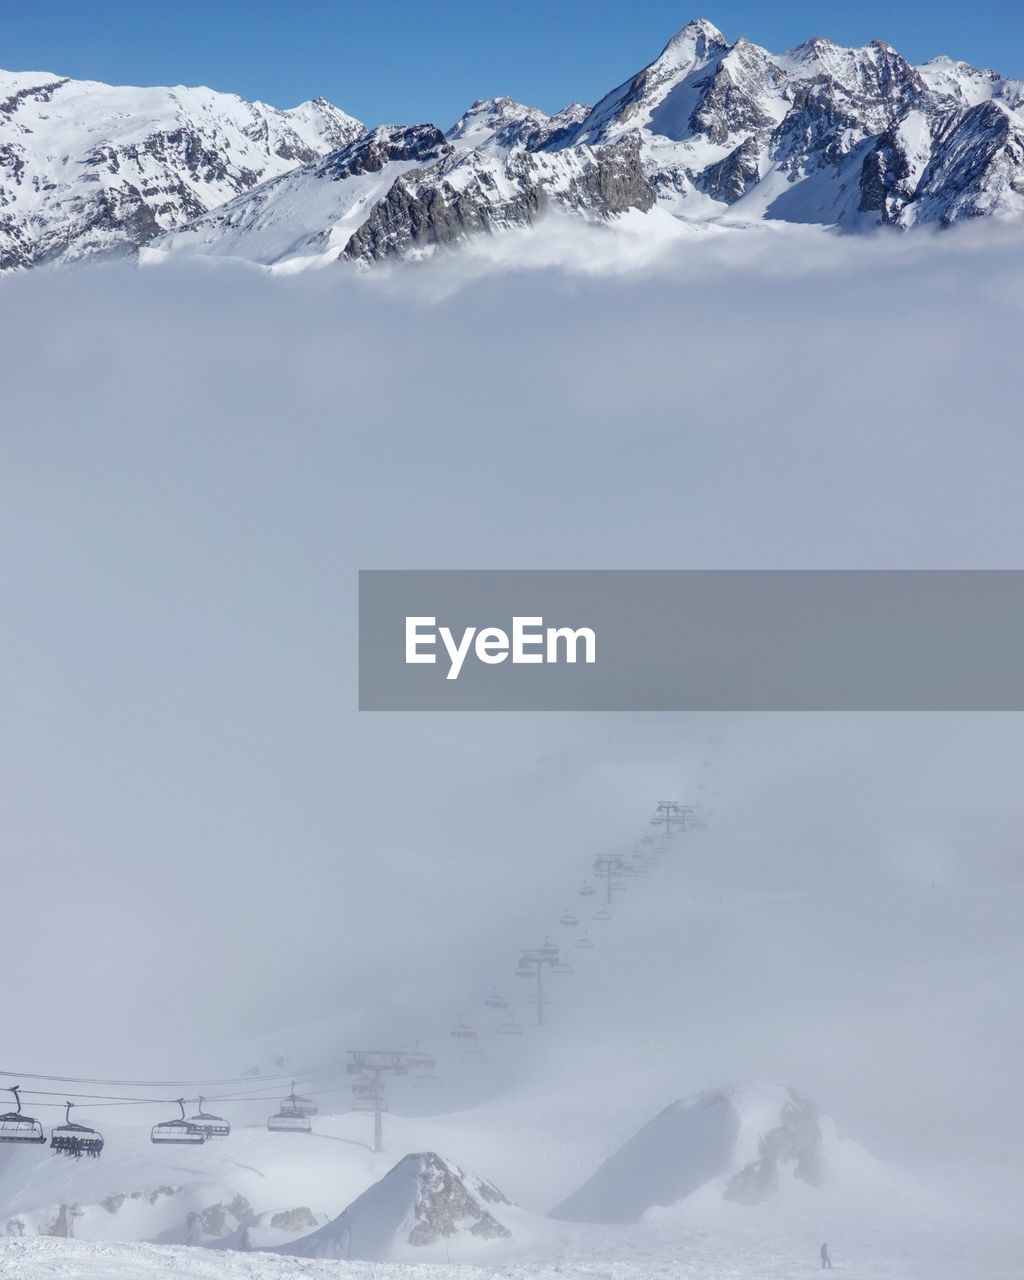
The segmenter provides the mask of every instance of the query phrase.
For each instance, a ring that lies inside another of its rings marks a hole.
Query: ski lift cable
[[[99,1095],[88,1093],[70,1092],[66,1090],[55,1091],[29,1089],[22,1092],[33,1098],[48,1098],[52,1097],[69,1098],[99,1106],[165,1105],[174,1099],[148,1097],[132,1097],[124,1095]],[[277,1093],[267,1093],[268,1083],[259,1088],[232,1094],[204,1095],[208,1101],[272,1101],[277,1099]],[[339,1078],[345,1073],[345,1068],[336,1066],[295,1076],[296,1084],[308,1080]],[[42,1106],[65,1105],[42,1102],[33,1105]],[[34,1076],[28,1078],[46,1080],[50,1077]],[[54,1077],[70,1081],[71,1077]],[[0,1073],[0,1075],[14,1075],[15,1073]]]
[[[57,1097],[94,1102],[106,1102],[122,1104],[133,1104],[146,1105],[155,1104],[162,1105],[167,1102],[167,1098],[130,1098],[123,1095],[98,1095],[65,1091],[55,1091],[33,1090],[21,1090],[25,1095],[35,1098]]]
[[[89,1100],[91,1107],[150,1106],[168,1106],[178,1099],[158,1098],[119,1098],[101,1095],[72,1094],[21,1090],[26,1097],[57,1097]],[[240,1095],[236,1097],[221,1095],[203,1095],[205,1102],[280,1102],[280,1093],[269,1093],[258,1095]],[[305,1091],[305,1097],[319,1097],[325,1094],[344,1092],[350,1089],[351,1085],[347,1084]],[[33,1107],[65,1109],[66,1102],[33,1101]],[[182,1099],[187,1102],[199,1102],[197,1097]]]
[[[253,1077],[249,1076],[219,1079],[173,1080],[143,1080],[88,1078],[25,1072],[0,1069],[0,1076],[50,1082],[117,1087],[158,1088],[195,1087],[208,1085],[221,1086],[253,1084]],[[299,1081],[337,1069],[337,1063],[298,1071],[291,1071],[281,1075],[258,1077],[263,1087],[281,1082]]]

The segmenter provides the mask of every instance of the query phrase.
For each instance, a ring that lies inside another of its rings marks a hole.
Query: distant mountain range
[[[40,73],[0,73],[0,270],[136,252],[220,255],[291,269],[341,260],[371,261],[433,252],[475,234],[531,225],[548,209],[589,220],[610,220],[628,211],[661,211],[682,220],[748,225],[768,218],[852,230],[950,224],[977,217],[1024,221],[1024,83],[944,57],[914,67],[882,40],[853,50],[817,38],[779,55],[739,38],[733,45],[710,22],[699,18],[675,35],[657,59],[591,107],[574,103],[554,116],[505,98],[477,102],[446,132],[432,123],[369,128],[321,98],[286,111],[203,88],[123,88]]]

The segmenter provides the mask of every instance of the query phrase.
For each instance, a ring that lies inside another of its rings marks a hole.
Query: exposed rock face
[[[381,1180],[370,1188],[330,1224],[298,1241],[277,1247],[276,1252],[312,1258],[362,1259],[371,1261],[415,1257],[417,1251],[442,1241],[499,1241],[511,1238],[511,1230],[498,1217],[501,1207],[513,1208],[510,1203],[493,1185],[466,1172],[432,1152],[408,1155]]]
[[[318,175],[337,182],[362,173],[379,173],[389,162],[410,161],[429,163],[451,154],[452,150],[443,133],[432,125],[409,126],[383,126],[370,131],[344,148],[330,155],[316,166],[314,172]]]
[[[253,1216],[253,1208],[244,1196],[237,1195],[228,1203],[217,1203],[209,1205],[200,1211],[194,1211],[188,1214],[187,1220],[188,1242],[198,1244],[213,1240],[218,1240],[228,1235]]]
[[[317,1217],[307,1206],[273,1213],[270,1218],[270,1226],[276,1229],[292,1232],[311,1231],[316,1229],[318,1225]]]
[[[822,1185],[825,1175],[822,1135],[814,1107],[791,1089],[788,1100],[783,1104],[778,1125],[760,1136],[758,1158],[746,1165],[730,1178],[723,1193],[724,1199],[750,1205],[760,1204],[777,1194],[786,1166],[790,1168],[793,1176],[815,1187]]]
[[[105,1238],[107,1228],[97,1220],[111,1216],[130,1223],[131,1236],[176,1243],[207,1244],[222,1241],[253,1217],[253,1209],[244,1196],[212,1184],[197,1184],[184,1187],[163,1186],[126,1193],[114,1193],[97,1202],[65,1204],[19,1216],[6,1222],[5,1234],[16,1236],[38,1235],[71,1238],[79,1234],[93,1239],[99,1226],[99,1238]]]
[[[48,1229],[40,1233],[51,1237],[62,1238],[72,1238],[74,1234],[73,1227],[74,1218],[81,1215],[74,1208],[62,1203],[56,1216]]]
[[[465,1174],[455,1166],[451,1166],[432,1153],[420,1156],[406,1157],[417,1163],[422,1190],[414,1211],[415,1220],[408,1237],[409,1244],[423,1247],[467,1229],[473,1235],[485,1239],[509,1238],[512,1233],[481,1205],[481,1199],[493,1204],[508,1204],[507,1199],[489,1183],[477,1179],[475,1189],[478,1199],[469,1188]]]
[[[488,158],[476,152],[449,157],[426,170],[412,171],[398,179],[345,246],[344,255],[349,259],[376,260],[420,250],[452,245],[472,234],[528,225],[544,210],[555,207],[578,214],[605,218],[633,208],[649,210],[657,197],[641,166],[635,143],[596,148],[582,147],[550,156],[519,149]]]
[[[759,151],[755,141],[748,138],[720,161],[707,167],[694,179],[698,189],[713,199],[728,204],[734,204],[760,180]]]

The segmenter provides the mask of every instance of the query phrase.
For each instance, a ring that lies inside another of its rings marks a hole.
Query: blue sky
[[[572,99],[592,101],[654,58],[670,35],[694,15],[711,18],[731,40],[741,34],[779,50],[816,34],[853,44],[884,37],[914,61],[944,52],[1024,78],[1024,6],[1017,0],[975,0],[970,5],[950,0],[904,3],[895,0],[773,0],[640,0],[609,6],[577,0],[514,0],[510,2],[425,4],[420,0],[362,1],[179,0],[173,5],[138,4],[138,0],[41,0],[7,8],[0,26],[0,66],[16,70],[44,70],[120,83],[202,83],[287,107],[319,93],[368,122],[430,120],[447,126],[476,98],[506,94],[553,111]]]

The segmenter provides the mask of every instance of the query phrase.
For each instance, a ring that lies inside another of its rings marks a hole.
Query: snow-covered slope
[[[267,265],[289,260],[302,265],[324,258],[335,259],[380,200],[384,200],[399,176],[410,169],[453,153],[443,134],[432,125],[410,126],[383,126],[361,136],[327,156],[301,166],[195,219],[179,233],[163,237],[158,243],[168,253],[204,253],[251,258]]]
[[[101,252],[132,251],[156,234],[177,227],[257,184],[345,144],[364,131],[360,123],[321,98],[286,111],[205,88],[131,88],[70,79],[52,73],[0,73],[0,269],[75,258]]]
[[[626,1258],[614,1252],[596,1235],[575,1252],[568,1247],[547,1256],[500,1264],[500,1275],[507,1280],[651,1280],[707,1280],[728,1275],[736,1280],[788,1280],[815,1269],[824,1222],[830,1222],[829,1240],[836,1267],[865,1280],[1019,1280],[1019,1237],[1002,1241],[985,1234],[984,1223],[976,1234],[957,1237],[934,1220],[922,1220],[916,1215],[851,1221],[833,1204],[829,1218],[787,1221],[781,1230],[761,1215],[732,1216],[725,1231],[701,1230],[630,1240]],[[476,1266],[448,1259],[443,1252],[422,1264],[347,1262],[301,1258],[271,1252],[235,1253],[148,1244],[107,1244],[70,1240],[0,1239],[0,1272],[6,1280],[241,1280],[387,1280],[492,1280],[497,1273],[493,1265]]]
[[[711,1090],[668,1106],[603,1163],[593,1176],[554,1210],[552,1216],[563,1220],[613,1223],[637,1221],[651,1208],[671,1206],[698,1192],[737,1204],[758,1205],[777,1197],[794,1178],[808,1187],[822,1187],[831,1173],[840,1178],[851,1161],[861,1165],[864,1158],[859,1148],[839,1140],[831,1122],[819,1118],[813,1106],[793,1090],[778,1085]]]
[[[449,1257],[454,1249],[459,1259],[477,1259],[514,1237],[508,1220],[515,1218],[515,1208],[496,1187],[432,1152],[409,1154],[327,1226],[292,1243],[279,1246],[276,1252],[310,1258],[332,1258],[377,1261],[413,1259],[432,1246],[442,1242]]]

